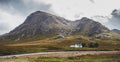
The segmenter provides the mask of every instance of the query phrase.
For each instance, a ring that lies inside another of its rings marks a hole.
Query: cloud
[[[9,29],[8,25],[5,24],[7,23],[0,23],[0,27],[1,31],[5,31]]]
[[[18,15],[18,14],[17,15],[16,14],[11,14],[12,13],[6,12],[6,11],[2,11],[2,10],[0,10],[0,26],[1,28],[0,28],[0,33],[5,33],[6,32],[6,33],[13,29],[24,21],[24,17],[22,15]],[[4,29],[3,28],[4,28]],[[5,31],[6,30],[6,31]],[[2,31],[2,32],[1,31]],[[4,32],[3,32],[4,31]]]
[[[8,12],[14,13],[18,13],[23,15],[27,15],[31,13],[32,12],[37,11],[35,10],[47,11],[45,12],[49,11],[49,10],[51,6],[50,4],[46,4],[43,2],[42,1],[38,3],[33,0],[24,0],[26,1],[22,0],[0,0],[0,7],[4,10]]]
[[[39,10],[52,13],[52,11],[50,11],[51,4],[48,4],[42,1],[41,2],[37,2],[34,0],[0,0],[0,34],[6,33],[10,31],[16,27],[17,26],[24,22],[24,21],[29,14],[31,13]]]
[[[8,31],[9,27],[9,25],[5,23],[0,23],[0,34],[6,33]]]
[[[111,11],[111,15],[107,16],[95,16],[91,19],[97,20],[96,21],[100,22],[107,27],[111,29],[120,29],[120,10],[114,9],[115,10]]]
[[[112,16],[109,22],[109,24],[111,24],[112,25],[114,29],[120,29],[120,10],[114,9],[116,10],[113,10],[111,14]]]
[[[90,0],[91,3],[95,3],[95,1],[94,0]]]

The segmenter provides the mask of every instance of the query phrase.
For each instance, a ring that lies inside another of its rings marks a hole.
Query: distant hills
[[[93,36],[95,37],[97,35],[104,33],[110,33],[111,31],[106,27],[100,23],[86,17],[83,17],[82,19],[74,21],[71,21],[61,17],[57,16],[44,12],[40,11],[37,11],[33,13],[28,16],[24,22],[25,23],[23,23],[17,27],[15,29],[4,35],[0,36],[0,40],[3,41],[15,41],[28,40],[32,40],[43,39],[49,37],[55,36],[59,34],[63,35],[64,36],[74,35],[77,34],[89,36]]]
[[[120,30],[116,29],[111,30],[116,33],[120,34]]]
[[[92,19],[98,21],[107,27],[111,29],[117,28],[115,29],[120,29],[120,23],[119,25],[120,21],[120,9],[114,9],[111,13],[110,15],[105,16],[97,15],[92,17]]]

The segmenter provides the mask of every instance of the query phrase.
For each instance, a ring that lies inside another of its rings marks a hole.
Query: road
[[[48,56],[52,57],[50,56],[57,57],[66,57],[75,56],[88,55],[89,53],[89,55],[102,54],[120,54],[120,51],[61,51],[59,52],[44,52],[34,53],[22,54],[14,55],[0,56],[0,58],[6,58],[19,57],[32,57],[36,56],[34,57],[39,56]]]

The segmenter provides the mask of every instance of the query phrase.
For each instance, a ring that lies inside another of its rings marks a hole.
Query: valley
[[[119,5],[120,7],[119,1],[109,0],[80,0],[0,0],[0,62],[120,62],[120,12]]]
[[[94,39],[90,37],[79,35],[72,35],[74,36],[70,36],[63,38],[56,39],[55,37],[47,38],[42,40],[32,41],[29,42],[29,41],[14,42],[0,43],[1,47],[0,48],[0,54],[1,56],[6,55],[22,54],[28,53],[43,52],[48,52],[63,51],[118,51],[120,50],[119,46],[120,48],[120,43],[119,41],[107,40]],[[78,43],[87,44],[81,48],[71,48],[70,45],[76,44],[80,44]],[[96,43],[99,45],[96,47],[90,47],[91,44],[89,43]]]

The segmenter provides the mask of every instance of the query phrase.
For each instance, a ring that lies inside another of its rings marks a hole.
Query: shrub
[[[89,44],[88,42],[88,47],[93,48],[98,47],[100,45],[97,43],[90,42]]]
[[[100,45],[96,42],[92,42],[88,43],[82,43],[82,46],[85,47],[94,48],[99,46]]]

